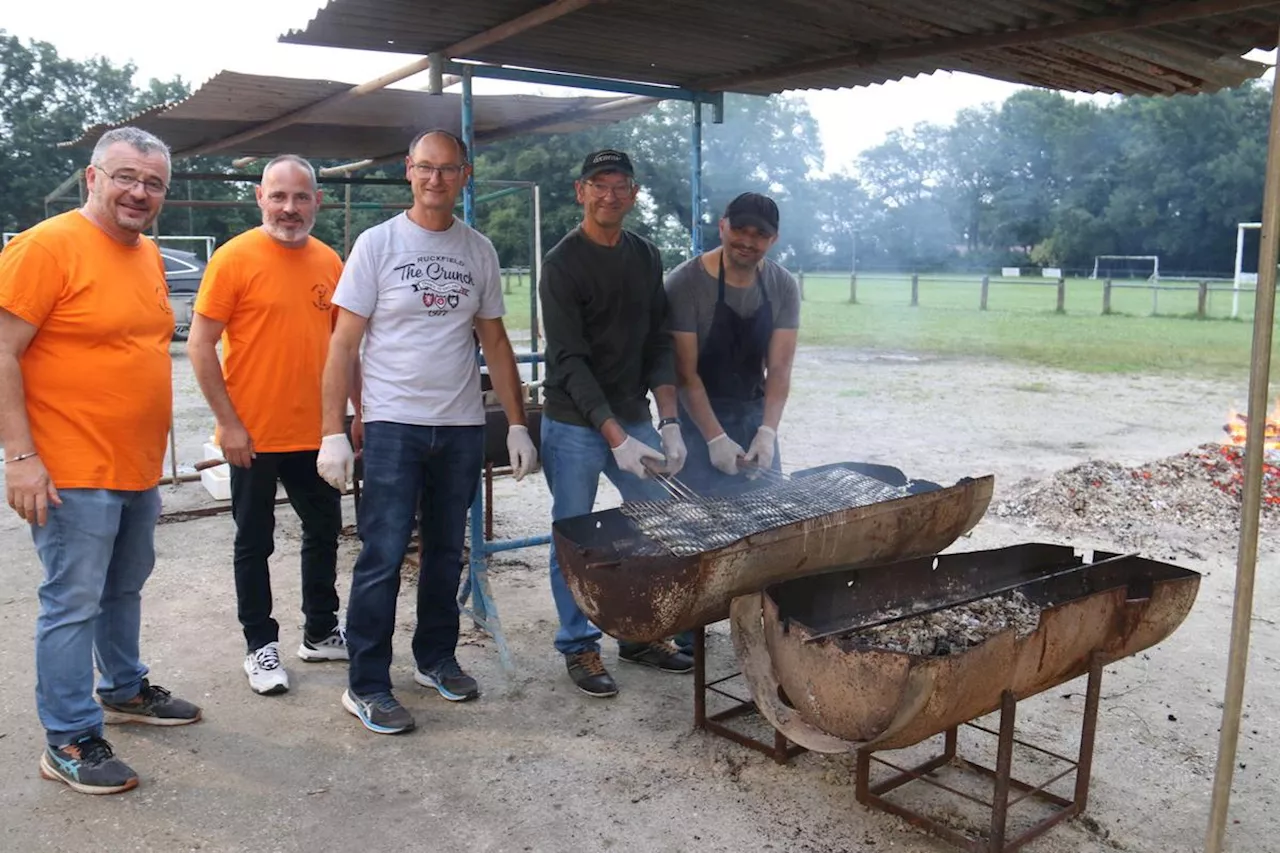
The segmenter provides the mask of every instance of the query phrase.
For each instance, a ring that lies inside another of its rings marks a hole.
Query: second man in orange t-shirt
[[[257,194],[263,225],[231,239],[211,257],[197,299],[187,348],[196,377],[217,421],[217,441],[231,468],[231,501],[235,525],[234,568],[238,613],[248,647],[243,667],[253,691],[266,695],[286,692],[290,683],[279,656],[279,625],[273,617],[268,559],[274,549],[274,512],[277,482],[281,483],[302,524],[301,574],[304,633],[297,653],[304,661],[347,660],[346,640],[338,621],[339,600],[335,587],[337,542],[341,526],[340,493],[318,476],[316,462],[321,436],[321,379],[332,323],[331,297],[343,267],[337,253],[310,235],[321,200],[313,167],[303,158],[285,154],[266,164]],[[222,364],[215,348],[222,338]]]

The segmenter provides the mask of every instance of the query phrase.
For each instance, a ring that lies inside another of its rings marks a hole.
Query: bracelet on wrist
[[[678,418],[674,417],[667,417],[665,418],[661,418],[658,424],[658,429],[660,430],[668,425],[679,424]]]
[[[38,456],[38,451],[30,451],[30,452],[19,454],[5,460],[6,464],[14,463]]]

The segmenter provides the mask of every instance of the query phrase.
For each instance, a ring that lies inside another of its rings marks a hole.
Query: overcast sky
[[[3,0],[5,10],[0,27],[25,40],[33,38],[53,43],[63,56],[80,60],[100,54],[119,64],[131,60],[138,68],[137,82],[177,75],[196,85],[223,69],[280,76],[324,78],[360,84],[419,57],[376,52],[350,51],[279,44],[275,39],[286,30],[303,28],[320,6],[319,0],[221,0],[217,3],[171,0],[148,14],[119,17],[107,12],[100,2],[81,0]],[[1010,84],[964,74],[939,73],[931,76],[859,89],[805,93],[820,129],[829,173],[849,168],[859,152],[882,141],[891,130],[925,121],[948,124],[960,108],[999,102],[1020,88]],[[476,79],[476,92],[513,91],[512,84]],[[564,93],[550,87],[533,91]]]

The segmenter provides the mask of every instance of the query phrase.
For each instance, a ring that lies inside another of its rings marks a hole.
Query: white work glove
[[[772,468],[775,451],[776,431],[772,428],[762,425],[758,429],[746,454],[744,461],[747,467],[747,475],[750,480],[761,476],[761,471]]]
[[[660,431],[662,445],[665,458],[665,466],[662,472],[668,476],[675,476],[684,466],[687,456],[687,450],[679,424],[673,423],[662,427]]]
[[[508,430],[507,445],[510,463],[514,476],[517,482],[533,471],[537,463],[537,453],[527,427],[523,425],[511,425]]]
[[[745,455],[742,447],[723,433],[707,442],[710,459],[713,466],[725,474],[731,476],[739,474],[738,459]]]
[[[646,460],[651,461],[655,468],[660,468],[663,462],[663,454],[633,437],[628,435],[625,441],[616,447],[612,448],[612,453],[619,468],[640,478],[645,479],[651,475],[651,469],[644,464]]]
[[[323,436],[317,459],[317,471],[323,479],[340,492],[344,492],[347,484],[351,479],[354,471],[354,452],[346,434],[339,433]]]

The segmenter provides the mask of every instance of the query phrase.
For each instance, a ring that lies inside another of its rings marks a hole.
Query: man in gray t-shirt
[[[764,256],[777,239],[779,212],[772,198],[746,192],[730,202],[719,224],[721,246],[680,265],[667,276],[666,283],[680,394],[680,423],[689,455],[681,478],[699,494],[735,494],[761,483],[759,469],[781,471],[775,434],[788,396],[799,322],[799,287],[789,272]]]

